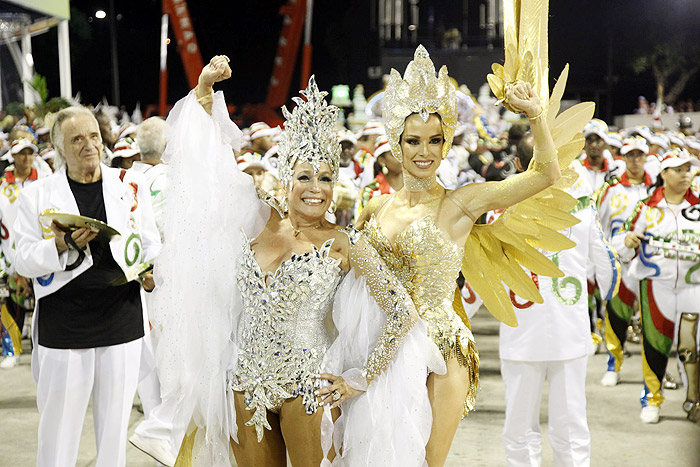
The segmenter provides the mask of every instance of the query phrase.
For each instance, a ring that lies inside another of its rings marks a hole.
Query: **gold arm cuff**
[[[557,150],[554,148],[551,149],[543,150],[534,149],[533,162],[536,164],[545,164],[553,162],[557,159]]]

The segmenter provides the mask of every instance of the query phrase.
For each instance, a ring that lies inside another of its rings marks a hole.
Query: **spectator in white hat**
[[[39,126],[35,128],[35,133],[39,144],[41,145],[45,144],[50,143],[50,131],[48,127],[44,126]]]
[[[117,136],[117,140],[119,140],[127,137],[131,137],[131,139],[136,139],[138,132],[138,126],[130,122],[120,124]]]
[[[606,135],[606,141],[609,150],[614,160],[620,160],[620,149],[622,148],[623,142],[622,138],[620,134],[616,132],[612,132],[608,131]]]
[[[384,126],[381,122],[375,121],[369,121],[362,130],[358,139],[358,145],[367,152],[371,154],[373,152],[377,138],[381,135],[386,134]]]
[[[51,144],[47,144],[44,148],[40,150],[39,154],[39,158],[43,161],[47,163],[51,169],[52,173],[54,170],[54,159],[56,154],[55,150]]]
[[[243,172],[251,176],[252,177],[256,187],[261,187],[265,177],[265,168],[262,159],[258,153],[249,151],[240,155],[237,159],[238,168]]]
[[[357,216],[359,215],[372,198],[380,196],[384,194],[389,194],[399,190],[403,187],[403,175],[401,163],[396,158],[392,156],[388,139],[386,135],[382,135],[377,138],[374,150],[377,162],[382,167],[372,182],[362,188],[358,202]]]
[[[150,326],[146,326],[141,355],[138,386],[137,391],[143,407],[144,419],[135,429],[129,440],[132,444],[164,465],[174,465],[177,449],[173,444],[179,445],[184,433],[173,433],[173,420],[177,401],[175,397],[169,394],[161,395],[161,386],[156,369],[155,358],[161,329],[168,324],[152,322],[149,316]],[[130,171],[142,172],[148,187],[153,211],[153,215],[161,240],[163,240],[165,198],[168,166],[161,159],[166,147],[168,126],[161,117],[151,117],[140,124],[136,140],[140,153],[140,161],[134,161]],[[152,294],[145,294],[147,312],[153,307]]]
[[[589,182],[595,192],[604,184],[606,180],[617,173],[617,167],[610,154],[607,148],[607,133],[608,129],[607,125],[604,121],[597,119],[593,119],[587,124],[583,131],[585,142],[583,158],[582,162],[586,170]]]
[[[135,161],[140,160],[140,151],[137,143],[130,137],[127,137],[120,139],[115,143],[114,150],[112,154],[111,165],[113,167],[125,169],[130,169]]]
[[[21,190],[41,177],[37,169],[33,167],[35,156],[39,150],[32,140],[25,138],[19,138],[12,141],[10,149],[4,157],[13,161],[11,165],[7,167],[0,182],[0,196],[5,197],[7,202],[3,202],[0,216],[8,237],[1,241],[8,242],[12,251],[15,238],[13,225],[17,215],[17,200]],[[26,314],[25,300],[32,295],[29,280],[14,273],[14,258],[5,256],[5,264],[10,290],[10,298],[7,302],[7,312],[3,314],[3,322],[9,322],[17,325],[2,326],[2,354],[4,358],[0,364],[0,368],[7,369],[16,366],[19,362],[18,356],[21,351],[21,334],[11,336],[8,329],[15,328],[20,334],[23,328]]]
[[[614,177],[603,186],[597,196],[598,219],[607,238],[612,239],[621,229],[640,201],[646,199],[654,189],[654,179],[643,169],[649,149],[646,139],[639,135],[625,138],[621,151],[626,169],[620,177]],[[607,369],[601,381],[602,386],[612,387],[618,384],[624,357],[624,345],[626,341],[627,330],[635,311],[635,302],[638,291],[638,283],[630,275],[628,264],[623,263],[621,270],[621,282],[618,294],[606,302],[605,335],[606,348],[609,354]]]
[[[354,159],[356,153],[357,143],[357,139],[351,131],[343,130],[338,133],[338,140],[341,145],[341,153],[339,163],[339,176],[355,182],[364,169],[359,162]]]
[[[256,122],[251,125],[249,134],[250,142],[250,150],[258,154],[261,159],[273,145],[273,136],[276,130],[263,122]]]
[[[697,158],[700,158],[700,141],[697,137],[689,136],[685,138],[685,148],[689,153]]]

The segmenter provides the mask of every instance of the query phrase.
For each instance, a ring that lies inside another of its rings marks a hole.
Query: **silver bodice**
[[[237,279],[244,309],[238,329],[238,362],[236,370],[229,377],[231,389],[243,392],[247,408],[254,412],[247,425],[255,425],[259,441],[264,433],[263,427],[270,429],[266,417],[266,411],[278,412],[285,399],[301,396],[308,413],[314,413],[318,406],[314,393],[322,359],[331,342],[323,323],[332,307],[336,289],[344,274],[339,266],[340,260],[328,256],[334,239],[329,239],[322,246],[304,254],[294,254],[282,263],[274,273],[262,273],[248,241],[243,247]]]

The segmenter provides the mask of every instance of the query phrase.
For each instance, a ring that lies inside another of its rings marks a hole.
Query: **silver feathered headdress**
[[[451,147],[457,123],[457,101],[454,86],[449,78],[447,68],[442,66],[437,77],[434,65],[427,51],[423,46],[419,45],[415,51],[413,60],[408,64],[403,79],[397,70],[392,68],[389,81],[386,88],[382,106],[383,117],[387,131],[392,153],[398,160],[402,161],[402,154],[400,146],[400,137],[403,132],[406,118],[413,113],[420,115],[423,121],[427,121],[431,113],[437,113],[441,119],[444,141],[442,155],[444,159]]]
[[[341,147],[337,139],[337,131],[336,127],[338,108],[327,104],[324,98],[328,93],[319,91],[315,81],[315,77],[311,76],[306,90],[299,91],[307,100],[294,96],[293,100],[297,105],[290,113],[284,105],[281,109],[286,120],[279,144],[280,165],[279,172],[280,180],[284,186],[291,187],[293,168],[297,162],[307,162],[311,164],[315,172],[319,171],[321,162],[327,162],[333,172],[333,183],[337,181]]]

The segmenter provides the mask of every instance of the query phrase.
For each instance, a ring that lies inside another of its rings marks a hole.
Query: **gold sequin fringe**
[[[464,404],[464,409],[462,417],[466,417],[469,413],[475,409],[477,394],[479,383],[479,369],[480,361],[478,352],[474,340],[469,340],[465,351],[464,347],[459,342],[459,338],[453,345],[445,341],[438,346],[443,357],[446,362],[452,358],[456,358],[458,363],[461,367],[468,368],[470,385]]]

